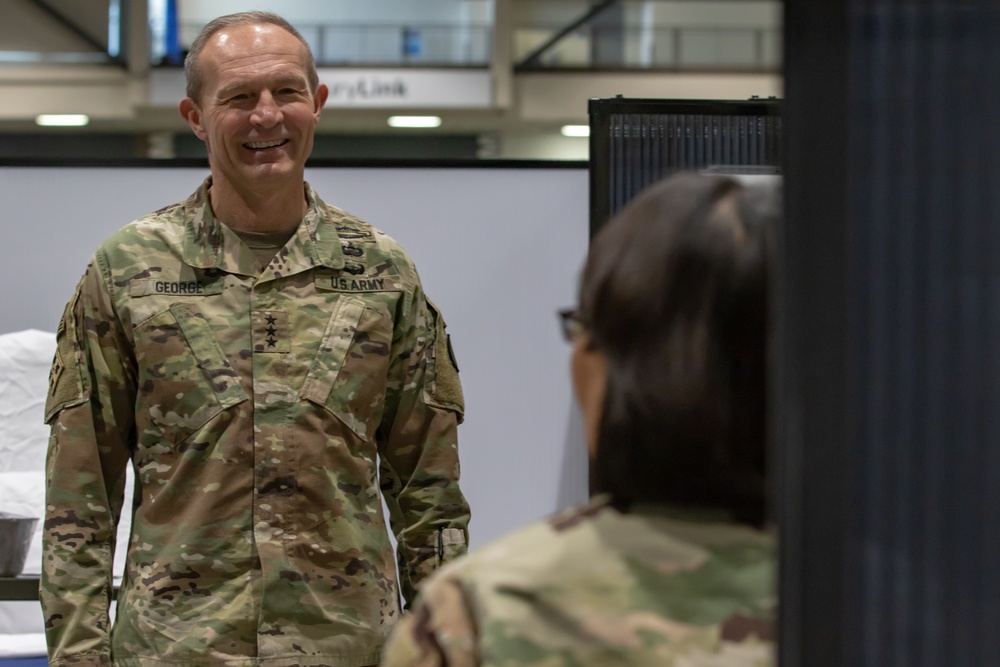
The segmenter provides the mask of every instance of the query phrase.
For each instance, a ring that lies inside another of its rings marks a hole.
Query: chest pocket
[[[218,345],[210,324],[194,305],[183,303],[174,305],[143,323],[135,332],[138,375],[138,401],[137,420],[146,419],[163,433],[164,438],[172,444],[180,443],[218,413],[247,399],[238,377]]]
[[[361,438],[370,441],[381,416],[385,397],[392,338],[392,324],[388,317],[373,308],[368,307],[363,299],[343,294],[338,297],[318,350],[302,388],[302,398],[323,406]]]

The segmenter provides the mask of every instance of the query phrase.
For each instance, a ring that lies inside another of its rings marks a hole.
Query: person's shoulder
[[[625,610],[630,596],[650,593],[662,600],[669,600],[680,590],[697,591],[710,588],[721,578],[733,583],[735,595],[764,609],[773,599],[776,542],[773,534],[743,526],[678,520],[660,513],[620,512],[603,496],[517,530],[444,567],[441,576],[460,581],[471,590],[490,596],[514,588],[539,591],[570,590],[584,603],[589,595],[607,595],[612,588]]]
[[[443,569],[430,596],[443,600],[441,592],[458,585],[483,629],[483,645],[513,642],[567,658],[551,664],[670,664],[685,657],[708,664],[772,665],[775,601],[773,540],[753,530],[703,524],[679,521],[658,512],[619,512],[601,498],[509,534]]]
[[[129,222],[118,229],[102,243],[98,250],[100,252],[113,254],[134,249],[138,252],[145,252],[152,246],[176,245],[183,242],[186,231],[186,222],[194,215],[200,204],[197,200],[197,195],[193,195],[184,200],[167,205]]]
[[[441,572],[445,575],[469,580],[480,579],[533,579],[544,580],[558,576],[566,561],[591,548],[598,535],[598,525],[609,520],[614,521],[618,514],[603,497],[556,513],[545,519],[520,528],[487,544],[466,557],[446,566]]]
[[[404,253],[407,253],[400,243],[387,233],[378,227],[352,214],[333,206],[327,206],[331,214],[331,219],[335,221],[337,230],[342,239],[365,238],[382,247]]]
[[[356,245],[371,245],[386,253],[396,256],[412,264],[412,260],[406,250],[401,243],[380,228],[365,220],[345,210],[327,202],[317,195],[316,200],[324,220],[334,226],[341,241],[345,246]]]

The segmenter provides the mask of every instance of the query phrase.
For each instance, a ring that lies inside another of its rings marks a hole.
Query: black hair
[[[768,292],[771,228],[779,216],[780,204],[777,188],[746,187],[730,178],[683,173],[669,178],[644,191],[606,224],[593,241],[581,281],[579,315],[589,335],[590,345],[604,353],[608,363],[608,379],[592,474],[595,491],[609,493],[619,509],[646,502],[730,510],[736,520],[758,525],[764,521],[765,509]]]

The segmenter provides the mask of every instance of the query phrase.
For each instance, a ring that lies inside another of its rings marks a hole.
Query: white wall
[[[586,252],[588,227],[588,177],[586,169],[371,169],[313,169],[307,176],[327,200],[372,222],[402,243],[414,257],[428,295],[442,308],[452,335],[467,401],[467,418],[459,430],[464,488],[474,512],[470,530],[473,549],[515,528],[586,497],[586,465],[578,419],[571,396],[567,364],[569,349],[559,335],[555,310],[574,304],[578,272]],[[61,312],[96,245],[127,221],[189,195],[206,175],[199,169],[0,168],[0,196],[5,203],[0,220],[8,236],[0,247],[0,262],[14,279],[0,295],[0,333],[33,328],[54,332]]]
[[[511,530],[586,498],[587,465],[580,417],[572,401],[568,371],[569,346],[559,336],[555,310],[574,304],[578,271],[587,248],[588,204],[588,171],[579,167],[562,169],[311,169],[306,176],[326,200],[369,220],[401,242],[415,259],[426,291],[442,309],[452,336],[467,402],[466,420],[459,428],[463,488],[473,509],[470,536],[473,551]],[[8,234],[0,248],[0,262],[13,278],[0,293],[0,334],[32,328],[54,331],[61,313],[94,248],[113,231],[130,220],[188,195],[203,179],[205,170],[168,168],[0,168],[0,225]],[[0,602],[0,650],[24,646],[43,653],[42,620],[37,602]]]
[[[563,136],[557,131],[549,132],[516,132],[502,133],[489,138],[489,144],[483,147],[491,152],[479,156],[485,158],[493,157],[505,159],[533,160],[537,159],[587,161],[589,154],[589,138]]]

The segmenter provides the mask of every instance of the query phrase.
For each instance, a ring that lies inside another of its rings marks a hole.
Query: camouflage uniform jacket
[[[308,213],[289,241],[262,272],[251,250],[214,217],[207,196],[210,179],[190,198],[127,225],[98,248],[60,322],[45,415],[51,424],[41,596],[52,665],[230,665],[364,665],[377,662],[386,636],[400,615],[399,592],[409,601],[415,585],[441,563],[465,551],[469,508],[458,486],[457,424],[464,410],[461,389],[441,318],[424,295],[411,259],[396,242],[367,224],[322,202],[307,184]],[[115,527],[122,508],[126,466],[136,471],[132,532],[112,630],[109,621]],[[381,506],[380,483],[398,543],[399,583]]]
[[[385,667],[421,666],[558,667],[624,666],[675,667],[757,667],[774,664],[775,542],[769,534],[733,524],[696,521],[665,508],[640,507],[625,515],[611,508],[603,498],[516,532],[443,569],[424,584],[415,609],[402,620],[388,644],[382,663]]]

